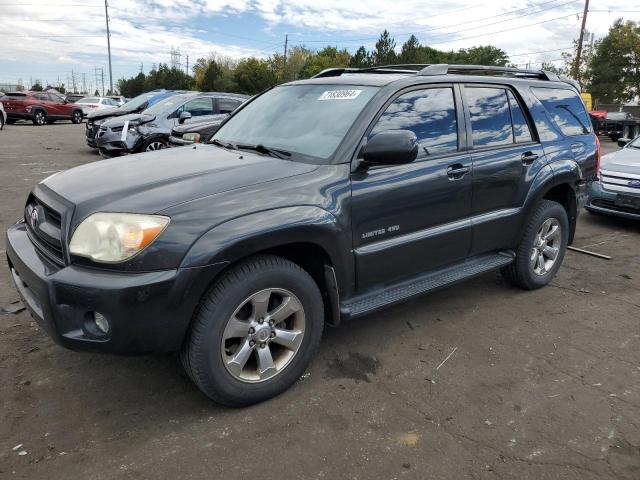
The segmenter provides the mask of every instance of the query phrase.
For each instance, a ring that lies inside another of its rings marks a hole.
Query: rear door
[[[368,133],[369,139],[381,131],[404,129],[414,131],[419,141],[419,156],[413,163],[400,165],[380,165],[360,168],[352,174],[352,222],[357,274],[357,288],[361,291],[377,284],[388,283],[463,259],[469,252],[471,235],[469,219],[472,182],[470,154],[464,150],[464,120],[458,88],[450,85],[423,86],[399,93],[387,105]]]
[[[535,138],[529,117],[516,91],[505,86],[468,84],[462,88],[470,137],[473,166],[473,188],[471,214],[473,229],[471,255],[510,247],[520,226],[520,212],[532,181],[536,174],[546,163],[542,146]]]

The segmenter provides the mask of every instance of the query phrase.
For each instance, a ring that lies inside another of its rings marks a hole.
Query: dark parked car
[[[219,119],[221,114],[235,108],[247,99],[247,96],[227,93],[207,93],[189,92],[167,98],[148,108],[141,113],[128,115],[108,120],[101,125],[96,138],[96,143],[101,154],[108,157],[139,152],[159,150],[167,147],[172,129],[177,125],[191,123],[207,119]]]
[[[71,103],[74,103],[81,99],[89,95],[83,94],[66,94],[64,96],[67,101]]]
[[[102,123],[111,118],[140,112],[162,100],[180,93],[185,93],[184,91],[162,90],[156,90],[139,95],[123,105],[120,106],[88,113],[85,133],[87,145],[93,148],[97,148],[95,138]]]
[[[8,229],[6,247],[11,273],[27,308],[56,341],[67,347],[121,353],[181,351],[183,365],[191,379],[210,398],[229,405],[244,405],[270,398],[292,385],[305,371],[318,348],[324,325],[373,313],[388,306],[498,268],[510,282],[529,290],[543,287],[553,279],[574,236],[577,215],[586,201],[589,184],[596,178],[600,151],[578,90],[551,73],[493,67],[432,65],[416,71],[389,68],[331,69],[313,78],[277,86],[243,104],[215,134],[212,144],[165,150],[88,164],[57,174],[36,185],[26,202],[23,219]]]
[[[219,128],[224,121],[228,116],[228,114],[214,116],[213,119],[201,122],[197,121],[193,123],[185,123],[174,127],[169,138],[169,143],[173,146],[183,146],[195,143],[207,143]]]
[[[620,138],[624,138],[628,141],[638,135],[640,135],[640,120],[628,112],[607,112],[605,116],[597,115],[591,115],[592,122],[597,135],[608,136],[612,141],[617,142]]]
[[[26,92],[12,92],[0,97],[0,102],[2,102],[7,115],[7,123],[12,124],[19,120],[29,120],[35,125],[42,126],[40,125],[51,124],[59,120],[69,120],[75,123],[82,123],[82,109],[73,103],[69,102],[59,95],[51,93],[34,91],[28,91]]]

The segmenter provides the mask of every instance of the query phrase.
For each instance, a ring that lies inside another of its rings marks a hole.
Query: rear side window
[[[240,101],[229,99],[224,98],[220,98],[218,101],[218,109],[220,114],[228,114],[234,111],[242,102]]]
[[[453,92],[452,88],[434,88],[412,91],[400,96],[393,101],[379,119],[370,134],[369,138],[382,131],[403,129],[412,131],[416,134],[420,148],[418,158],[447,154],[457,152],[458,146],[456,112]]]
[[[471,122],[473,143],[474,147],[481,147],[505,145],[514,143],[509,102],[506,90],[500,88],[480,87],[465,87],[465,96],[468,105]]]
[[[511,115],[513,127],[513,131],[516,143],[524,143],[532,141],[531,133],[522,108],[511,91],[507,91],[507,93],[511,110]]]
[[[554,123],[565,136],[573,136],[587,134],[591,132],[591,123],[580,98],[575,91],[566,89],[550,88],[532,88],[531,90],[540,101],[550,115]]]

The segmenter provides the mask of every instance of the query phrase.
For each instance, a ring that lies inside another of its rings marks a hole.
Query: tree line
[[[308,78],[329,67],[355,67],[359,68],[395,64],[431,64],[436,63],[511,66],[510,60],[506,52],[494,46],[486,45],[457,50],[443,51],[420,43],[414,34],[398,48],[394,39],[386,29],[380,36],[372,51],[361,45],[352,55],[345,49],[329,46],[315,52],[303,46],[296,46],[290,49],[286,57],[280,53],[276,53],[267,58],[247,58],[239,60],[215,54],[197,60],[190,75],[179,69],[162,64],[145,74],[141,73],[134,77],[117,81],[120,94],[130,97],[158,88],[209,91],[223,91],[243,93],[253,95],[282,82]],[[640,23],[620,19],[614,22],[606,36],[592,44],[585,45],[579,71],[575,71],[575,53],[578,41],[574,41],[574,51],[562,54],[563,64],[559,66],[552,64],[542,64],[542,68],[579,79],[584,91],[590,92],[597,103],[623,104],[640,96]]]
[[[219,91],[243,93],[253,95],[282,82],[308,78],[327,68],[336,67],[355,67],[359,68],[395,64],[419,64],[430,63],[475,64],[502,66],[507,65],[509,59],[506,52],[493,46],[480,46],[453,51],[443,51],[421,44],[413,34],[401,47],[400,52],[396,52],[396,42],[386,29],[380,36],[373,50],[369,51],[363,46],[359,47],[353,55],[346,50],[332,46],[328,46],[318,51],[313,51],[304,46],[296,46],[289,49],[286,57],[278,52],[267,58],[252,57],[239,60],[215,54],[197,60],[192,69],[193,75],[189,75],[180,69],[170,67],[166,64],[160,64],[146,74],[141,72],[136,76],[118,81],[118,89],[123,96],[132,97],[147,91],[160,88],[173,89],[195,89],[201,91]]]

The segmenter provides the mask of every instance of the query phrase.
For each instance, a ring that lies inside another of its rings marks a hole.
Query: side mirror
[[[362,153],[364,161],[371,164],[400,164],[411,163],[417,158],[418,152],[418,143],[416,135],[412,131],[406,130],[390,130],[377,133],[364,147]]]
[[[180,114],[179,119],[179,124],[183,124],[186,120],[193,118],[192,117],[191,113],[187,111],[184,111]]]
[[[619,138],[617,141],[617,143],[619,147],[623,147],[627,145],[631,140],[630,138]]]

